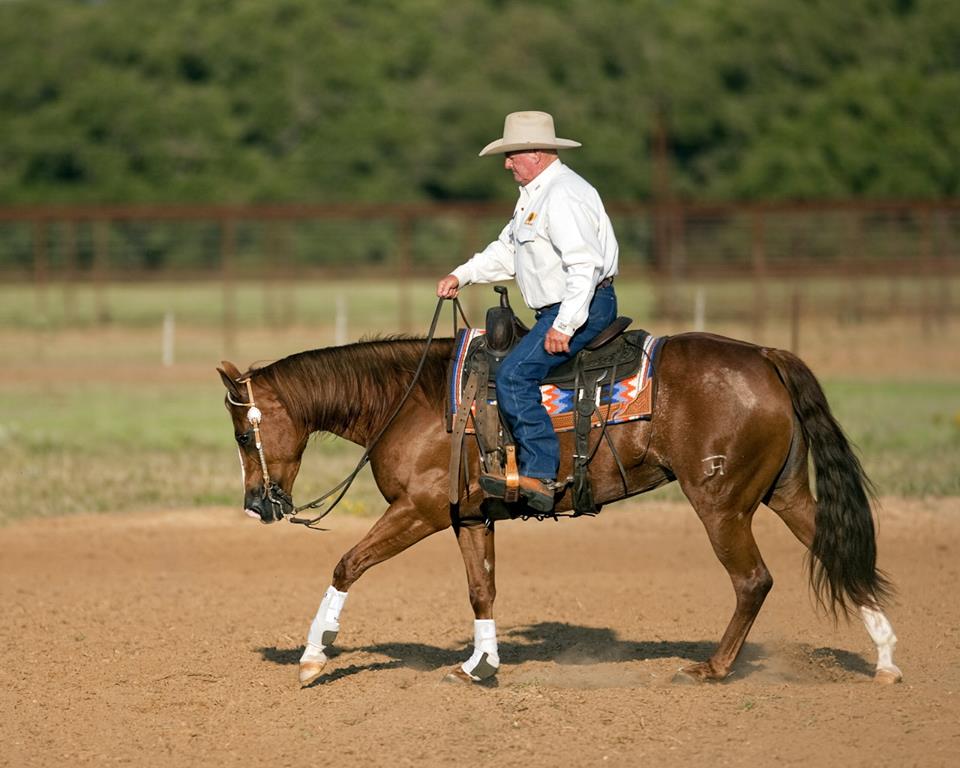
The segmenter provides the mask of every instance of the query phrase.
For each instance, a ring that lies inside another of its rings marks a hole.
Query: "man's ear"
[[[228,361],[222,361],[220,366],[217,370],[227,391],[231,398],[237,402],[245,402],[246,392],[241,391],[238,381],[242,375],[238,369],[233,364]]]

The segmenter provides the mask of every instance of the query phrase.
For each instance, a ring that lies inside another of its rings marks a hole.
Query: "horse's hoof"
[[[299,667],[299,680],[301,687],[307,687],[315,681],[322,675],[326,663],[325,659],[324,661],[301,661]]]
[[[698,676],[690,673],[687,669],[681,668],[673,675],[671,682],[675,684],[692,686],[690,685],[697,685],[703,682],[704,678]]]
[[[886,685],[898,683],[902,681],[902,672],[895,666],[879,668],[875,672],[874,680],[876,683]]]
[[[445,675],[442,681],[446,683],[463,684],[472,684],[476,682],[472,677],[465,672],[460,666],[454,668]]]
[[[699,663],[680,668],[675,674],[672,679],[672,683],[687,685],[700,684],[711,681],[722,679],[723,676],[717,674],[710,664],[705,662]]]

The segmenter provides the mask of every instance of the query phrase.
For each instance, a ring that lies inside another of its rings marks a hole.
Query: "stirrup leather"
[[[519,473],[516,458],[516,449],[514,444],[505,446],[506,463],[505,461],[505,484],[504,501],[508,503],[512,503],[517,501],[519,496]]]

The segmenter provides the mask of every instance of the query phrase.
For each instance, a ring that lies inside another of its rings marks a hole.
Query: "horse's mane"
[[[379,427],[395,409],[411,381],[424,350],[425,338],[394,336],[362,341],[352,344],[297,353],[249,372],[253,378],[262,380],[272,388],[294,421],[310,429],[337,432],[347,428],[369,430]],[[445,382],[452,345],[452,339],[435,339],[432,343],[417,385],[411,396],[438,413],[442,412],[445,400]]]

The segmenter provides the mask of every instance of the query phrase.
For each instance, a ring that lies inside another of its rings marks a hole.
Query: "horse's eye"
[[[235,435],[235,439],[240,446],[245,446],[249,444],[251,435],[249,431],[244,433],[239,433]]]

